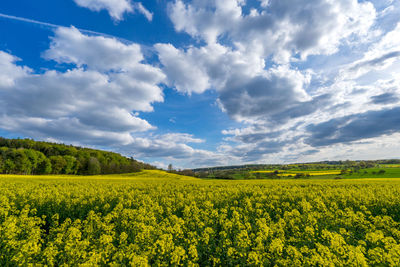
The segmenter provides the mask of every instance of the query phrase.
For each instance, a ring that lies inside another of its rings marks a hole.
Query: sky
[[[0,136],[11,138],[30,138],[109,150],[165,168],[169,163],[178,168],[188,168],[255,163],[265,164],[321,161],[326,160],[358,160],[400,158],[400,1],[396,0],[214,0],[148,0],[140,2],[135,0],[14,0],[0,2]]]

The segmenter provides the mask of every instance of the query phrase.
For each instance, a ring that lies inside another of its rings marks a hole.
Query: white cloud
[[[167,75],[170,85],[175,87],[179,92],[193,93],[201,93],[208,89],[215,89],[219,94],[218,100],[221,108],[233,118],[238,120],[252,121],[258,119],[273,121],[281,121],[291,117],[296,117],[302,115],[300,105],[307,103],[314,110],[308,110],[307,114],[317,109],[318,95],[313,102],[313,96],[308,95],[304,88],[310,83],[310,75],[307,71],[303,72],[292,69],[286,65],[276,66],[266,70],[263,58],[253,53],[246,53],[217,44],[211,44],[200,48],[192,47],[185,50],[175,48],[170,44],[156,44],[156,48],[164,71]]]
[[[178,91],[182,92],[186,92],[190,94],[193,92],[197,93],[201,93],[210,87],[208,77],[204,70],[194,62],[191,58],[187,56],[179,50],[174,47],[170,44],[158,44],[155,46],[158,52],[161,63],[164,65],[164,71],[168,77],[169,85],[175,87]]]
[[[374,6],[370,2],[360,3],[354,0],[348,1],[290,1],[261,1],[259,6],[254,6],[248,14],[244,13],[246,2],[237,0],[217,1],[203,1],[193,0],[188,3],[178,0],[169,5],[169,14],[176,30],[185,32],[196,38],[204,40],[207,44],[200,47],[190,47],[186,49],[178,49],[169,44],[156,44],[156,48],[165,73],[168,77],[169,84],[181,92],[192,93],[201,93],[210,89],[216,90],[219,95],[218,101],[222,110],[236,120],[250,122],[265,121],[285,123],[289,120],[306,116],[326,107],[332,93],[321,90],[310,93],[307,89],[311,81],[313,71],[296,69],[291,64],[307,59],[307,55],[329,55],[335,53],[340,45],[350,44],[354,41],[360,42],[368,33],[376,18]]]
[[[385,34],[376,42],[372,44],[369,48],[364,54],[362,58],[349,65],[342,69],[340,73],[339,80],[354,80],[372,71],[376,71],[388,69],[391,66],[397,61],[399,61],[400,55],[400,23],[398,23],[394,29],[390,31]]]
[[[93,11],[96,11],[107,10],[109,14],[113,19],[118,20],[122,20],[123,16],[124,13],[128,13],[133,12],[133,8],[129,0],[74,0],[76,4],[82,7],[85,7]]]
[[[0,73],[6,74],[0,85],[0,129],[38,139],[73,143],[78,145],[107,147],[130,156],[146,159],[162,158],[179,166],[191,166],[213,162],[221,162],[227,158],[214,152],[194,148],[187,144],[199,144],[206,141],[185,133],[155,134],[151,132],[145,135],[140,133],[155,129],[135,111],[149,112],[153,110],[152,103],[163,101],[163,94],[161,85],[165,80],[165,74],[158,68],[143,62],[144,58],[137,44],[126,45],[114,39],[84,35],[75,28],[57,28],[48,50],[43,53],[45,58],[55,60],[59,64],[67,63],[70,69],[63,72],[55,70],[48,70],[42,73],[36,73],[25,66],[16,65],[18,58],[6,52],[0,52]]]
[[[265,66],[264,59],[253,53],[244,53],[219,44],[211,44],[201,47],[189,47],[187,50],[175,48],[172,44],[156,44],[155,47],[161,62],[164,67],[163,70],[167,75],[170,85],[175,87],[179,92],[196,93],[201,93],[208,89],[219,89],[224,87],[228,79],[237,75],[246,76],[256,76],[263,72]]]
[[[199,1],[195,0],[186,5],[182,0],[178,0],[169,6],[169,14],[176,30],[186,32],[194,37],[203,39],[208,43],[216,43],[222,38],[228,38],[239,50],[257,51],[265,57],[272,55],[275,62],[288,62],[292,56],[298,54],[304,59],[309,55],[331,54],[336,52],[339,45],[350,38],[366,35],[376,17],[376,13],[372,4],[368,2],[360,3],[356,0],[326,1],[317,0],[313,1],[300,0],[294,1],[271,0],[246,15],[243,11],[244,1],[235,0],[219,1]]]
[[[15,84],[15,79],[17,79],[24,76],[31,71],[29,68],[16,65],[15,63],[21,59],[2,51],[0,51],[0,89],[12,88]]]
[[[114,20],[118,21],[122,20],[125,13],[132,13],[136,10],[145,16],[148,21],[151,21],[154,15],[144,7],[141,2],[135,3],[130,0],[74,0],[77,5],[90,9],[90,10],[98,12],[105,9]]]
[[[80,67],[85,66],[91,69],[102,71],[110,70],[119,71],[123,71],[135,68],[143,60],[140,45],[136,44],[132,44],[126,45],[115,39],[110,38],[106,38],[102,36],[90,36],[82,34],[79,30],[72,26],[68,28],[61,27],[55,30],[55,35],[52,39],[49,49],[43,54],[46,59],[51,59],[56,61],[59,63],[73,63]]]
[[[226,155],[216,152],[209,151],[201,149],[196,149],[188,145],[188,143],[201,143],[205,140],[194,138],[191,134],[173,133],[171,134],[151,135],[144,137],[134,137],[132,141],[129,144],[115,147],[116,150],[124,154],[133,155],[137,158],[147,160],[157,158],[162,159],[163,164],[173,163],[174,166],[180,166],[183,168],[190,168],[194,166],[213,166],[231,163],[234,158],[233,156]],[[157,165],[161,165],[159,161]]]
[[[15,57],[2,51],[0,55],[4,60],[0,66],[0,73],[11,73],[0,88],[0,115],[2,119],[0,123],[0,128],[34,137],[44,138],[51,137],[67,141],[74,141],[78,139],[87,144],[100,144],[102,139],[109,144],[113,139],[115,144],[122,143],[126,144],[132,141],[131,133],[155,129],[148,122],[138,117],[133,111],[153,111],[152,103],[163,101],[163,94],[160,85],[166,77],[161,70],[148,64],[142,63],[143,57],[140,51],[140,46],[135,44],[126,45],[116,40],[102,37],[93,37],[84,35],[75,28],[59,28],[53,37],[50,47],[44,54],[47,59],[54,59],[60,64],[71,63],[76,66],[64,72],[50,70],[37,74],[25,67],[17,66]]]
[[[134,7],[142,14],[145,16],[148,21],[152,21],[153,17],[153,13],[146,9],[141,2],[137,2],[139,3],[135,3]]]
[[[208,0],[204,1],[198,0],[194,0],[189,4],[185,4],[183,1],[179,0],[169,5],[169,14],[175,28],[178,32],[182,31],[186,32],[194,37],[201,37],[209,43],[215,43],[220,35],[224,32],[236,26],[237,21],[241,19],[242,11],[240,6],[243,1],[239,0],[212,1]]]

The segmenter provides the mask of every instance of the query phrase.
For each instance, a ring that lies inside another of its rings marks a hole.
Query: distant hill
[[[359,160],[351,161],[347,160],[310,162],[304,163],[280,164],[254,164],[238,165],[222,166],[199,168],[191,169],[194,173],[203,172],[233,170],[239,170],[243,171],[250,170],[288,169],[298,168],[299,169],[335,169],[348,166],[349,167],[353,166],[372,167],[378,164],[400,164],[400,159],[381,159],[379,160],[365,160],[367,161]]]
[[[123,156],[117,153],[68,145],[24,139],[9,139],[0,137],[0,173],[7,174],[72,174],[85,175],[108,174],[127,173],[140,171],[142,169],[155,169],[155,167]]]

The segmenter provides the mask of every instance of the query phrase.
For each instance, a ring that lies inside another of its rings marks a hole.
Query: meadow
[[[0,175],[0,266],[30,265],[55,266],[99,265],[104,266],[166,266],[171,265],[194,266],[368,266],[400,266],[400,179],[366,177],[362,179],[292,179],[270,180],[205,180],[153,170],[130,174],[89,176],[34,176]]]

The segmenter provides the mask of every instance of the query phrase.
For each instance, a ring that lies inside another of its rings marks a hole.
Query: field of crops
[[[341,172],[341,170],[320,170],[316,171],[310,170],[276,170],[278,171],[270,170],[263,170],[259,171],[252,171],[252,173],[272,173],[277,172],[277,176],[284,177],[296,176],[298,174],[302,174],[311,176],[315,176],[334,175],[339,175]]]
[[[400,168],[400,165],[398,164],[381,164],[380,166],[384,168]]]
[[[279,173],[278,176],[282,176],[285,177],[290,176],[294,176],[298,174],[302,174],[312,176],[316,176],[333,175],[337,175],[341,173],[341,170],[327,170],[325,171],[286,171],[282,173]]]
[[[129,175],[116,175],[83,177],[71,176],[0,176],[0,266],[30,265],[67,266],[87,265],[144,266],[148,265],[161,266],[174,265],[263,266],[400,266],[400,179],[367,179],[319,180],[251,180],[245,181],[203,180],[156,171],[148,171]]]
[[[342,175],[342,170],[263,170],[251,171],[251,173],[261,173],[270,174],[277,173],[276,175],[280,177],[287,178],[294,177],[299,174],[316,178],[334,178],[339,176],[341,178],[396,178],[400,178],[400,167],[396,167],[399,165],[392,164],[382,165],[380,167],[372,168],[368,168],[360,169],[356,171],[351,171],[350,169]]]

